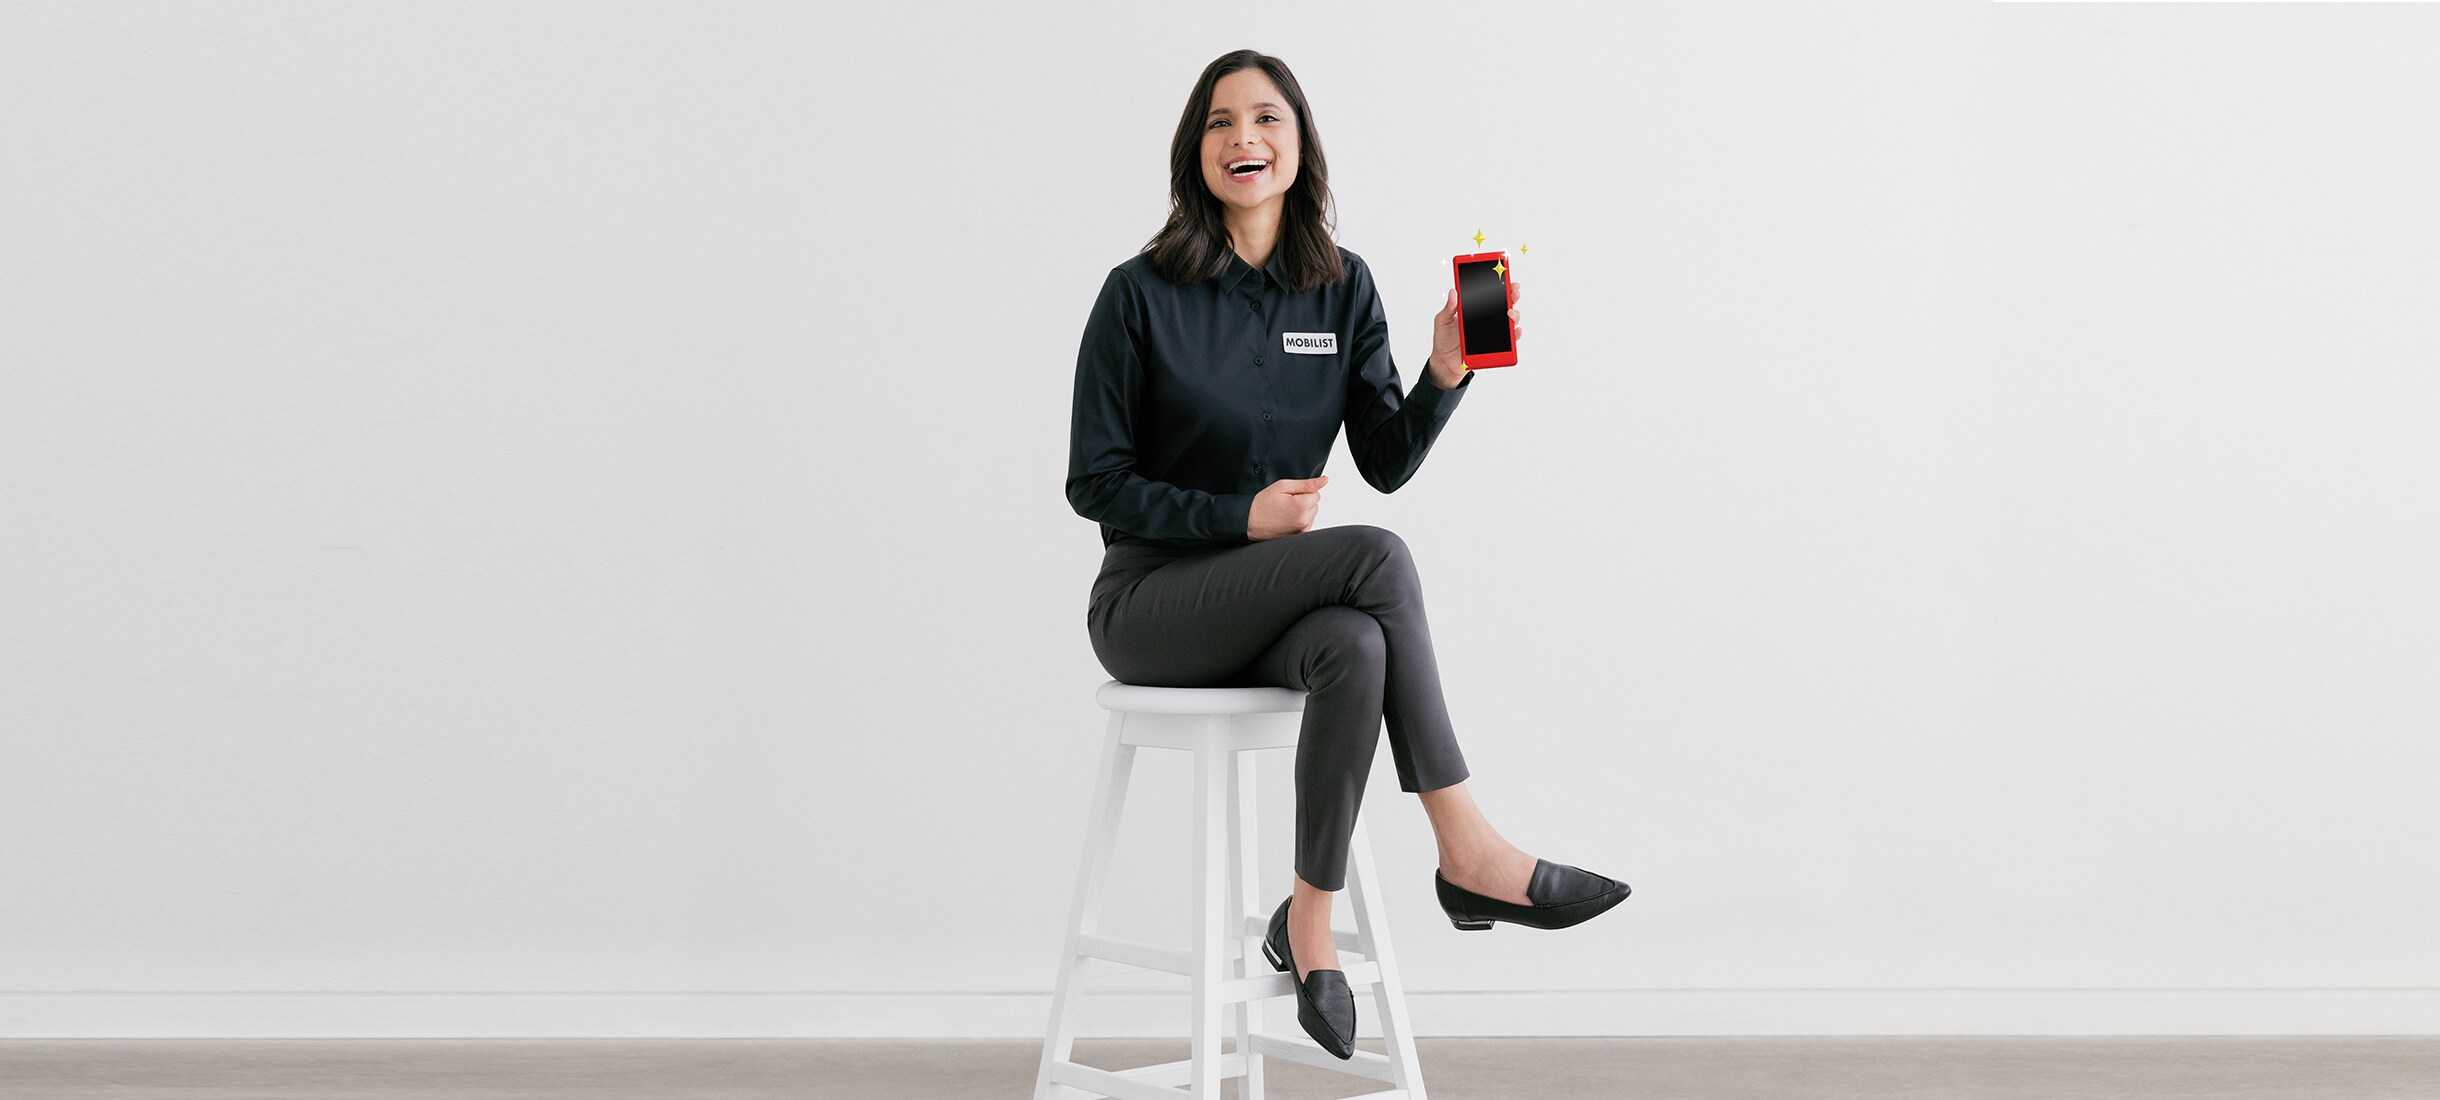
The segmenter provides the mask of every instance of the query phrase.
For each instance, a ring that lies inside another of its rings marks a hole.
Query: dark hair
[[[1172,282],[1189,282],[1225,274],[1232,249],[1219,199],[1211,193],[1202,176],[1202,145],[1205,121],[1217,81],[1229,73],[1250,68],[1259,69],[1282,91],[1298,125],[1298,174],[1284,198],[1280,232],[1275,247],[1285,281],[1297,292],[1340,281],[1346,273],[1332,234],[1335,223],[1323,149],[1307,101],[1295,77],[1281,60],[1252,50],[1236,50],[1213,60],[1197,79],[1173,137],[1171,152],[1171,206],[1165,224],[1143,248],[1156,268]]]

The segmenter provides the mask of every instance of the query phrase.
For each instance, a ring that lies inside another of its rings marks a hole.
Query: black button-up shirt
[[[1392,493],[1412,477],[1474,376],[1446,391],[1424,376],[1402,397],[1385,315],[1371,272],[1359,256],[1341,247],[1346,279],[1297,294],[1281,281],[1279,251],[1259,270],[1231,252],[1224,276],[1185,284],[1170,283],[1142,253],[1110,270],[1084,328],[1075,379],[1066,495],[1076,513],[1100,523],[1104,546],[1123,540],[1174,546],[1221,546],[1248,543],[1248,516],[1255,493],[1276,480],[1320,475],[1343,423],[1357,470],[1376,490]]]

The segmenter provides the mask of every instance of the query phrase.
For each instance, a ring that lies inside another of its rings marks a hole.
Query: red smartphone
[[[1453,257],[1453,271],[1461,315],[1461,359],[1468,368],[1511,366],[1517,362],[1513,324],[1507,313],[1510,306],[1509,271],[1502,252],[1498,251]]]

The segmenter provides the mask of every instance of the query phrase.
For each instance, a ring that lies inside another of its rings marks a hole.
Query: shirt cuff
[[[1444,390],[1431,380],[1427,369],[1407,398],[1411,402],[1424,405],[1434,419],[1444,419],[1454,411],[1473,380],[1475,371],[1470,369],[1465,371],[1456,387]]]
[[[1219,512],[1224,526],[1223,533],[1244,541],[1251,541],[1250,530],[1250,507],[1257,494],[1249,493],[1218,494]]]

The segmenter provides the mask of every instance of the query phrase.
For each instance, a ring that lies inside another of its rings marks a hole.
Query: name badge
[[[1337,350],[1337,332],[1312,333],[1283,332],[1283,351],[1291,354],[1312,355],[1322,355],[1335,354]]]

